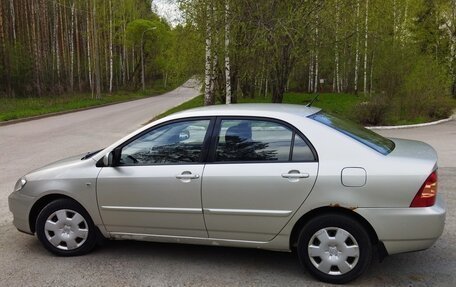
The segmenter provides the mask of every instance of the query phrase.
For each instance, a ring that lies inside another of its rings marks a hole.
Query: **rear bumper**
[[[442,197],[439,194],[435,205],[431,207],[419,208],[359,208],[355,210],[368,221],[377,233],[378,239],[384,243],[386,250],[389,255],[399,253],[423,250],[431,247],[443,232],[446,213],[445,204]]]
[[[20,231],[25,233],[32,234],[30,227],[29,220],[29,214],[35,198],[30,196],[25,195],[19,191],[20,192],[13,192],[8,198],[9,208],[13,215],[13,223],[16,228]]]

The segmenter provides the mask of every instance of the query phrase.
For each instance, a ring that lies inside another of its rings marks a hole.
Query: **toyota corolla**
[[[445,218],[445,205],[437,190],[437,154],[431,146],[417,141],[385,138],[369,130],[313,107],[270,104],[240,104],[206,107],[180,112],[149,124],[102,150],[62,160],[31,172],[19,179],[9,199],[9,207],[14,216],[14,225],[21,231],[35,235],[49,251],[62,256],[82,255],[92,250],[101,239],[127,239],[257,248],[280,251],[295,251],[310,274],[323,281],[334,283],[345,283],[357,278],[367,269],[375,252],[381,258],[386,255],[426,249],[433,245],[443,231]]]

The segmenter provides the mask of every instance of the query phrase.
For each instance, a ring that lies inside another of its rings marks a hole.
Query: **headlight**
[[[16,183],[14,189],[15,193],[17,191],[19,191],[24,187],[27,182],[28,181],[24,178],[26,177],[23,177],[19,179]]]

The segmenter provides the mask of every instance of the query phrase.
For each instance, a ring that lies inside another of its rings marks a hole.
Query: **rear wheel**
[[[89,215],[84,208],[74,201],[69,199],[58,199],[45,206],[38,215],[36,223],[36,230],[37,236],[46,249],[59,256],[75,256],[84,254],[89,252],[95,247],[97,240],[97,235],[95,227]]]
[[[313,276],[320,280],[325,282],[339,284],[346,283],[355,279],[361,275],[368,267],[372,258],[372,244],[368,234],[364,227],[357,221],[349,216],[334,214],[327,214],[312,219],[303,227],[298,240],[298,255],[301,262]]]

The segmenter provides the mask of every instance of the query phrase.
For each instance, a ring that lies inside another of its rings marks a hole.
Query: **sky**
[[[158,15],[163,17],[167,19],[170,24],[174,26],[178,24],[181,20],[181,13],[179,9],[177,4],[177,0],[152,0],[152,6],[154,10]]]

